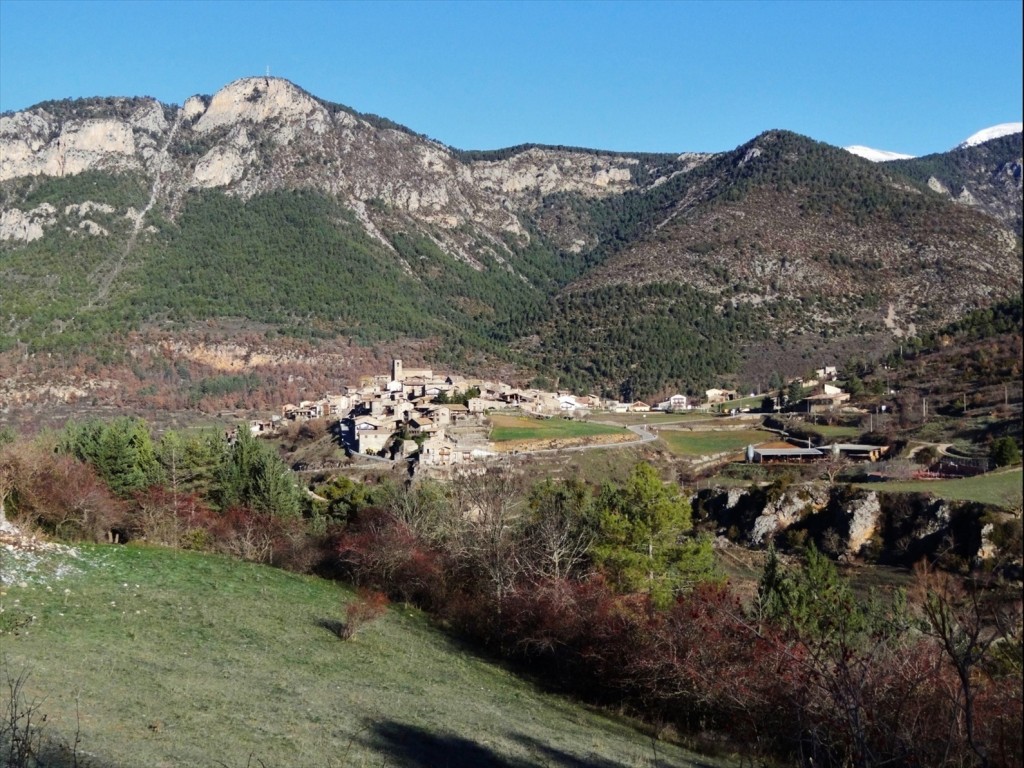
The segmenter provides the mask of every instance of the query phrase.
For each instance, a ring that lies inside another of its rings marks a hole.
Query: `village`
[[[253,435],[273,436],[289,423],[321,419],[329,423],[347,455],[408,462],[411,472],[436,471],[486,463],[503,455],[489,439],[489,412],[514,412],[537,419],[587,419],[612,414],[694,414],[756,418],[750,406],[754,393],[747,397],[734,390],[715,388],[706,390],[703,399],[677,393],[657,403],[637,401],[627,403],[597,396],[519,387],[502,382],[438,373],[428,368],[406,368],[400,359],[392,360],[390,372],[363,378],[356,386],[342,386],[339,394],[328,393],[316,400],[285,404],[268,420],[253,420],[249,425]],[[740,460],[757,463],[821,461],[837,453],[852,459],[879,460],[886,447],[845,443],[815,447],[779,439],[749,446]],[[858,410],[849,405],[850,394],[835,384],[837,368],[829,366],[815,371],[816,379],[799,380],[808,394],[801,402],[801,409],[808,417]],[[653,439],[650,429],[637,431],[637,440]]]

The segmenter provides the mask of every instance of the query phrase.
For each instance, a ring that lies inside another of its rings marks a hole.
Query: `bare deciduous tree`
[[[977,682],[975,678],[977,670],[986,662],[998,644],[1005,643],[1019,647],[1022,633],[1020,599],[1009,600],[987,595],[976,585],[968,590],[956,577],[921,564],[916,569],[915,596],[926,621],[926,631],[938,641],[948,662],[956,674],[960,686],[951,695],[956,721],[979,765],[985,768],[990,765],[989,747],[978,735],[976,715]]]
[[[526,522],[526,507],[521,478],[505,468],[493,468],[481,474],[465,476],[454,483],[454,508],[465,522],[459,546],[462,554],[466,556],[471,568],[488,581],[498,604],[524,571],[526,562],[523,550],[522,531]]]

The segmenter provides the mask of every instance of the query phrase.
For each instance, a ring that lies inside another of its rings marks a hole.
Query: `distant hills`
[[[570,386],[640,396],[727,383],[752,386],[772,369],[788,372],[868,353],[1021,291],[1021,133],[1010,133],[942,154],[877,164],[797,134],[772,130],[726,153],[634,154],[531,145],[490,152],[456,151],[385,119],[321,100],[284,79],[246,78],[176,107],[145,98],[102,98],[51,102],[0,117],[0,345],[10,355],[46,351],[66,357],[113,342],[127,332],[193,334],[208,324],[324,340],[340,336],[378,347],[418,338],[436,359],[469,368],[502,364]]]

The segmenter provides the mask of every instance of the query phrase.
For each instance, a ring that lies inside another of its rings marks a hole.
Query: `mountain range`
[[[141,97],[51,101],[0,118],[0,361],[45,353],[64,359],[124,343],[128,332],[189,338],[215,327],[229,336],[258,329],[269,345],[276,338],[345,339],[382,348],[415,340],[423,357],[469,369],[501,364],[572,387],[640,397],[725,383],[753,386],[771,373],[801,373],[810,367],[870,355],[1021,291],[1022,134],[1010,132],[938,155],[878,163],[782,129],[765,132],[730,152],[657,154],[529,145],[493,151],[455,150],[385,119],[317,98],[284,79],[259,77],[237,80],[211,96],[193,96],[180,107]]]

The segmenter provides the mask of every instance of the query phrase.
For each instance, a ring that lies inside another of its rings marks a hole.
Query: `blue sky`
[[[211,93],[238,77],[265,73],[288,78],[317,96],[389,118],[447,144],[464,149],[488,149],[530,142],[635,151],[717,151],[730,149],[771,128],[790,129],[836,145],[859,144],[916,155],[947,150],[982,127],[1022,120],[1022,3],[1018,0],[839,2],[483,2],[199,2],[194,0],[113,2],[0,0],[0,111],[18,110],[50,98],[145,94],[176,105],[195,93]]]

